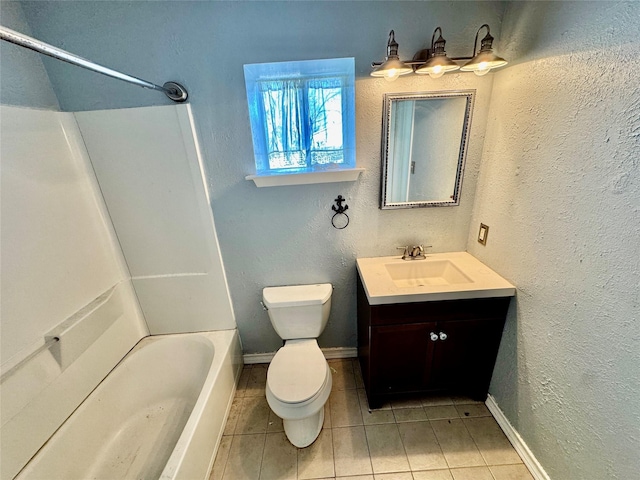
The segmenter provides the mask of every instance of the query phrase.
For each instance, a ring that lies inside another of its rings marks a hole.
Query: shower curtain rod
[[[92,62],[76,55],[3,26],[0,26],[0,39],[35,51],[43,54],[66,62],[101,74],[147,88],[163,92],[172,100],[176,102],[183,102],[187,100],[188,94],[185,88],[181,85],[175,82],[167,82],[162,86],[158,85],[130,75],[125,74],[101,65]]]

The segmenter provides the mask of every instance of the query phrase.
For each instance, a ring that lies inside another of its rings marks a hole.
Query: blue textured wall
[[[157,83],[175,79],[188,87],[206,163],[215,219],[237,319],[246,353],[275,351],[281,344],[259,303],[263,286],[331,281],[335,287],[332,312],[328,327],[320,340],[321,346],[355,346],[355,257],[397,254],[395,246],[416,242],[432,244],[435,251],[465,250],[492,78],[463,74],[433,80],[429,78],[403,78],[392,84],[368,76],[371,61],[383,58],[389,31],[394,27],[403,59],[429,44],[434,27],[443,26],[451,55],[469,54],[476,30],[481,23],[490,22],[498,39],[504,4],[490,2],[267,2],[24,2],[24,11],[36,36],[92,60]],[[368,169],[358,182],[258,189],[243,176],[255,172],[242,66],[246,63],[340,57],[355,56],[357,81],[357,164]],[[385,91],[412,91],[475,88],[479,90],[461,203],[459,207],[386,211],[378,210],[382,97]],[[84,110],[169,103],[162,95],[45,58],[45,64],[64,110]],[[346,197],[352,224],[341,232],[330,227],[331,205],[339,193]]]
[[[640,75],[640,2],[514,2],[507,10],[502,31],[505,57],[515,59],[514,65],[496,73],[472,226],[483,222],[491,227],[486,248],[476,242],[477,227],[470,230],[469,252],[503,274],[519,288],[506,325],[490,392],[553,480],[623,480],[640,478]]]
[[[58,101],[54,92],[43,64],[41,55],[18,46],[2,41],[0,45],[0,57],[1,61],[0,74],[0,104],[7,105],[56,110],[59,109]],[[4,26],[25,34],[30,35],[31,31],[19,3],[2,1],[0,5],[0,23]]]

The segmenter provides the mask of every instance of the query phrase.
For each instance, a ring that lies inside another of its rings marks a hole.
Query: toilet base
[[[316,414],[297,420],[289,420],[283,419],[283,423],[286,436],[293,445],[299,448],[303,448],[309,446],[316,440],[322,428],[324,421],[324,405]]]

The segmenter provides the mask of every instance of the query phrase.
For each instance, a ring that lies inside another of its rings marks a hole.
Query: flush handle
[[[438,334],[437,334],[434,332],[430,332],[430,337],[431,341],[437,341],[439,338]]]
[[[448,337],[448,335],[446,333],[442,332],[440,332],[439,337],[439,339],[443,341],[447,339]]]

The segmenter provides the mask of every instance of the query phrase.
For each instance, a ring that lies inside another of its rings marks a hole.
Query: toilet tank
[[[323,331],[327,323],[330,311],[332,288],[332,284],[317,284],[313,285],[305,285],[269,287],[263,289],[263,303],[267,307],[270,320],[275,330],[283,340],[313,338],[317,338]]]

